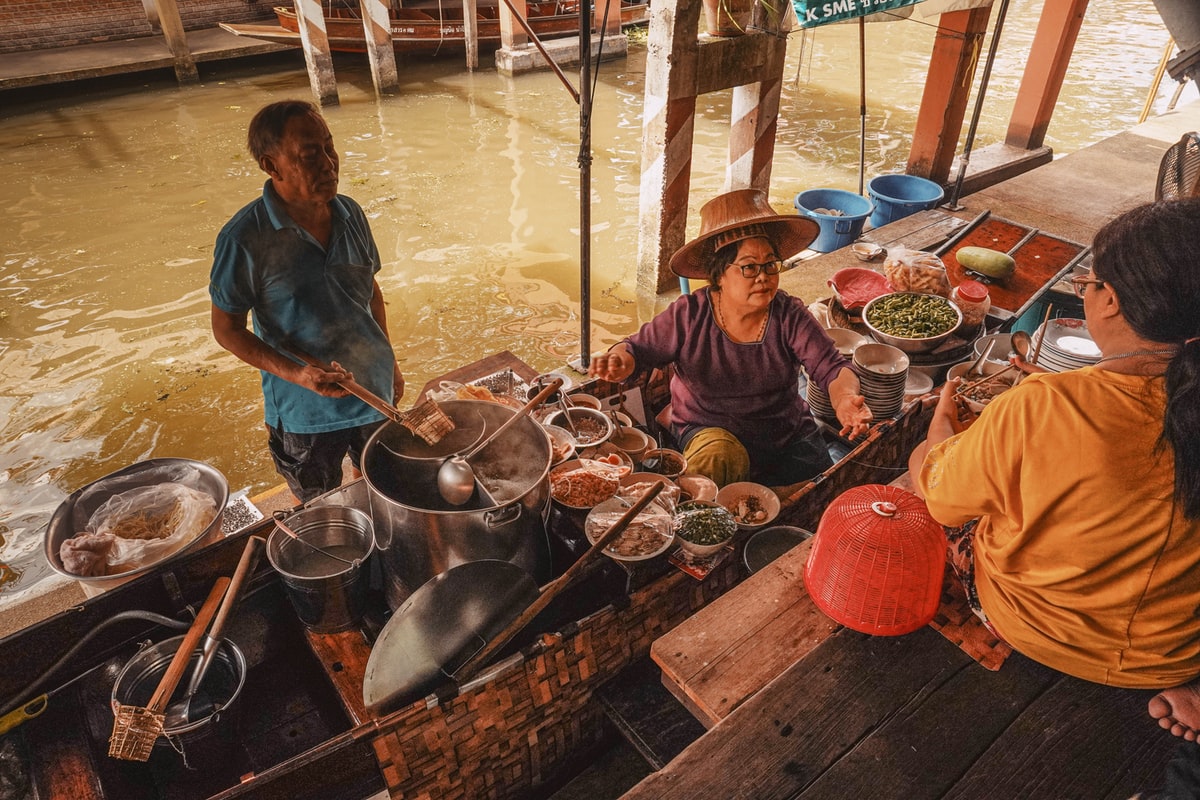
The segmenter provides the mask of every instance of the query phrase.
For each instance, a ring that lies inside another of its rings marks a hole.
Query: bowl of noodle
[[[228,483],[221,473],[205,463],[186,459],[162,458],[139,462],[103,477],[73,492],[57,507],[45,531],[44,548],[47,561],[56,572],[76,579],[87,596],[93,596],[145,573],[182,554],[221,537],[221,518],[228,499]]]

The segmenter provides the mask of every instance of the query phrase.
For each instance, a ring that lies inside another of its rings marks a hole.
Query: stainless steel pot
[[[477,494],[464,506],[452,506],[440,497],[436,482],[437,469],[447,456],[464,450],[493,431],[516,412],[508,407],[486,401],[452,400],[439,404],[455,423],[456,430],[435,445],[427,445],[397,423],[387,423],[374,433],[364,449],[362,462],[381,563],[386,579],[386,600],[394,610],[429,579],[459,564],[487,559],[506,560],[529,572],[540,585],[550,578],[550,568],[546,526],[550,495],[548,475],[551,459],[550,441],[541,426],[530,418],[521,420],[472,458],[474,472],[492,497],[488,500]]]

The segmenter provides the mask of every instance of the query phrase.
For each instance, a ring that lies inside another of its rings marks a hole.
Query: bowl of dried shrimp
[[[604,554],[618,561],[640,561],[650,559],[660,555],[670,548],[674,541],[671,514],[655,503],[651,503],[631,521],[627,528],[603,550]],[[595,543],[629,508],[632,503],[618,497],[613,497],[596,506],[588,515],[585,522],[585,533],[590,543]]]
[[[763,485],[751,482],[735,482],[722,487],[717,493],[716,502],[728,510],[741,530],[755,530],[763,527],[770,523],[778,516],[780,509],[780,500],[773,490]]]
[[[623,467],[618,466],[594,459],[571,459],[551,469],[550,476],[551,495],[554,501],[568,508],[587,510],[616,495]]]

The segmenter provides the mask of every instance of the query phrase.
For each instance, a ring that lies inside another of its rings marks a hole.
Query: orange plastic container
[[[946,540],[943,528],[930,516],[922,498],[895,486],[865,485],[849,489],[831,503],[822,516],[805,569],[806,586],[816,605],[834,620],[854,630],[875,635],[902,635],[930,623],[939,605],[946,560]]]

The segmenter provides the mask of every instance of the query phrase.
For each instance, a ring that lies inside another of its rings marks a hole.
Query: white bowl
[[[687,462],[683,454],[678,451],[667,448],[655,448],[646,451],[641,457],[639,465],[643,471],[660,473],[673,480],[686,472]]]
[[[706,476],[697,474],[686,473],[679,476],[676,481],[682,491],[688,495],[687,499],[707,501],[715,501],[719,490],[716,483]]]
[[[870,340],[865,336],[847,328],[833,327],[825,330],[826,334],[832,339],[840,354],[846,357],[850,357],[858,346],[866,343]]]
[[[780,500],[773,490],[763,485],[751,482],[735,482],[721,488],[716,497],[716,502],[731,512],[740,530],[756,530],[769,524],[778,516],[780,509]],[[761,517],[752,521],[744,521],[740,515],[749,512],[761,512]]]
[[[598,398],[592,395],[584,393],[578,393],[574,394],[568,394],[567,399],[568,406],[584,407],[596,410],[601,410],[602,404]]]
[[[578,432],[575,436],[578,447],[596,446],[608,440],[614,431],[614,426],[610,418],[604,413],[594,409],[583,407],[568,407],[567,411]],[[570,430],[565,414],[561,409],[546,416],[545,424],[561,427]],[[587,431],[592,431],[592,435],[587,435]]]
[[[576,452],[576,440],[564,427],[542,425],[551,443],[551,451],[552,455],[551,466],[557,465],[574,456]]]
[[[992,388],[993,394],[998,394],[1012,387],[1019,376],[1020,372],[1014,369],[986,385]],[[959,377],[963,377],[970,366],[971,362],[962,362],[952,366],[948,371],[947,380]],[[990,400],[981,401],[965,394],[963,398],[969,408],[976,413],[980,413]],[[964,384],[971,382],[964,378]],[[989,373],[985,371],[985,374],[995,374],[995,372]]]
[[[644,453],[653,447],[654,441],[648,434],[636,428],[630,427],[622,427],[617,429],[609,439],[609,443],[627,453],[635,463],[639,461]]]
[[[716,502],[698,501],[694,500],[679,504],[674,517],[674,527],[676,539],[684,551],[694,557],[707,558],[717,553],[725,547],[737,532],[737,524],[728,510]],[[700,544],[687,538],[689,529],[697,525],[716,527],[722,535],[720,541],[709,544]]]

